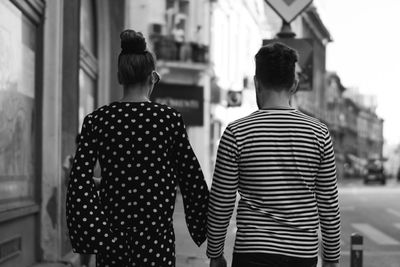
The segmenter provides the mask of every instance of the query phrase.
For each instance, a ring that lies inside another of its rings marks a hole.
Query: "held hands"
[[[227,267],[227,263],[226,260],[222,254],[220,257],[216,258],[211,258],[210,261],[210,267]],[[326,267],[331,267],[329,266],[328,266]]]

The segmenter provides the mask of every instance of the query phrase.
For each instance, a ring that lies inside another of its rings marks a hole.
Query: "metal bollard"
[[[353,233],[351,236],[351,245],[350,250],[351,248],[350,254],[351,258],[350,259],[351,263],[351,267],[362,267],[363,263],[363,236],[357,233]]]

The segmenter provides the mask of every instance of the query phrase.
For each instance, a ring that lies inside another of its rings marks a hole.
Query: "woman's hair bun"
[[[137,32],[133,30],[125,30],[120,34],[122,54],[142,54],[146,52],[146,42],[141,32]]]

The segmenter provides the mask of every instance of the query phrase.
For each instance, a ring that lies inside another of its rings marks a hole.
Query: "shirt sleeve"
[[[211,258],[216,258],[223,254],[226,235],[230,220],[234,209],[236,198],[236,193],[238,188],[239,172],[238,161],[239,155],[235,138],[233,133],[228,127],[224,132],[219,144],[214,174],[211,188],[208,215],[208,236],[207,256]]]
[[[66,205],[67,224],[69,230],[69,234],[72,246],[74,252],[91,254],[101,252],[106,244],[115,243],[116,241],[108,225],[106,216],[103,212],[93,179],[93,171],[97,158],[97,152],[96,145],[97,141],[92,131],[93,122],[90,113],[84,120],[77,149],[73,163],[67,192]]]
[[[188,140],[187,133],[181,116],[178,112],[177,117],[178,119],[175,134],[176,140],[175,144],[176,148],[176,163],[178,175],[178,181],[183,200],[186,223],[193,241],[199,246],[206,240],[206,235],[207,215],[209,191],[206,183],[199,163]]]
[[[337,179],[336,174],[336,168],[334,152],[332,141],[328,130],[326,128],[326,133],[324,137],[324,141],[323,154],[319,171],[316,178],[316,195],[318,207],[322,237],[323,257],[324,261],[331,262],[338,262],[340,257],[340,215],[338,199]]]

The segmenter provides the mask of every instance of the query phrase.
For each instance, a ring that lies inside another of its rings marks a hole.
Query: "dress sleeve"
[[[84,120],[77,149],[70,174],[70,179],[67,192],[66,203],[66,207],[67,223],[72,247],[74,252],[92,254],[102,251],[106,244],[115,243],[116,241],[108,225],[106,216],[103,212],[93,179],[93,171],[97,158],[97,152],[96,145],[97,141],[92,131],[93,121],[90,113]]]
[[[188,139],[186,130],[181,115],[177,114],[178,119],[176,127],[175,136],[176,140],[175,144],[176,150],[176,162],[179,186],[182,193],[186,221],[190,234],[194,242],[199,246],[206,240],[207,215],[209,191],[206,183],[199,163],[193,151]]]
[[[334,151],[329,131],[326,128],[326,132],[324,140],[324,150],[319,171],[316,178],[316,196],[319,214],[322,238],[323,256],[324,261],[329,262],[338,262],[340,257],[340,215],[338,197],[336,170]]]

